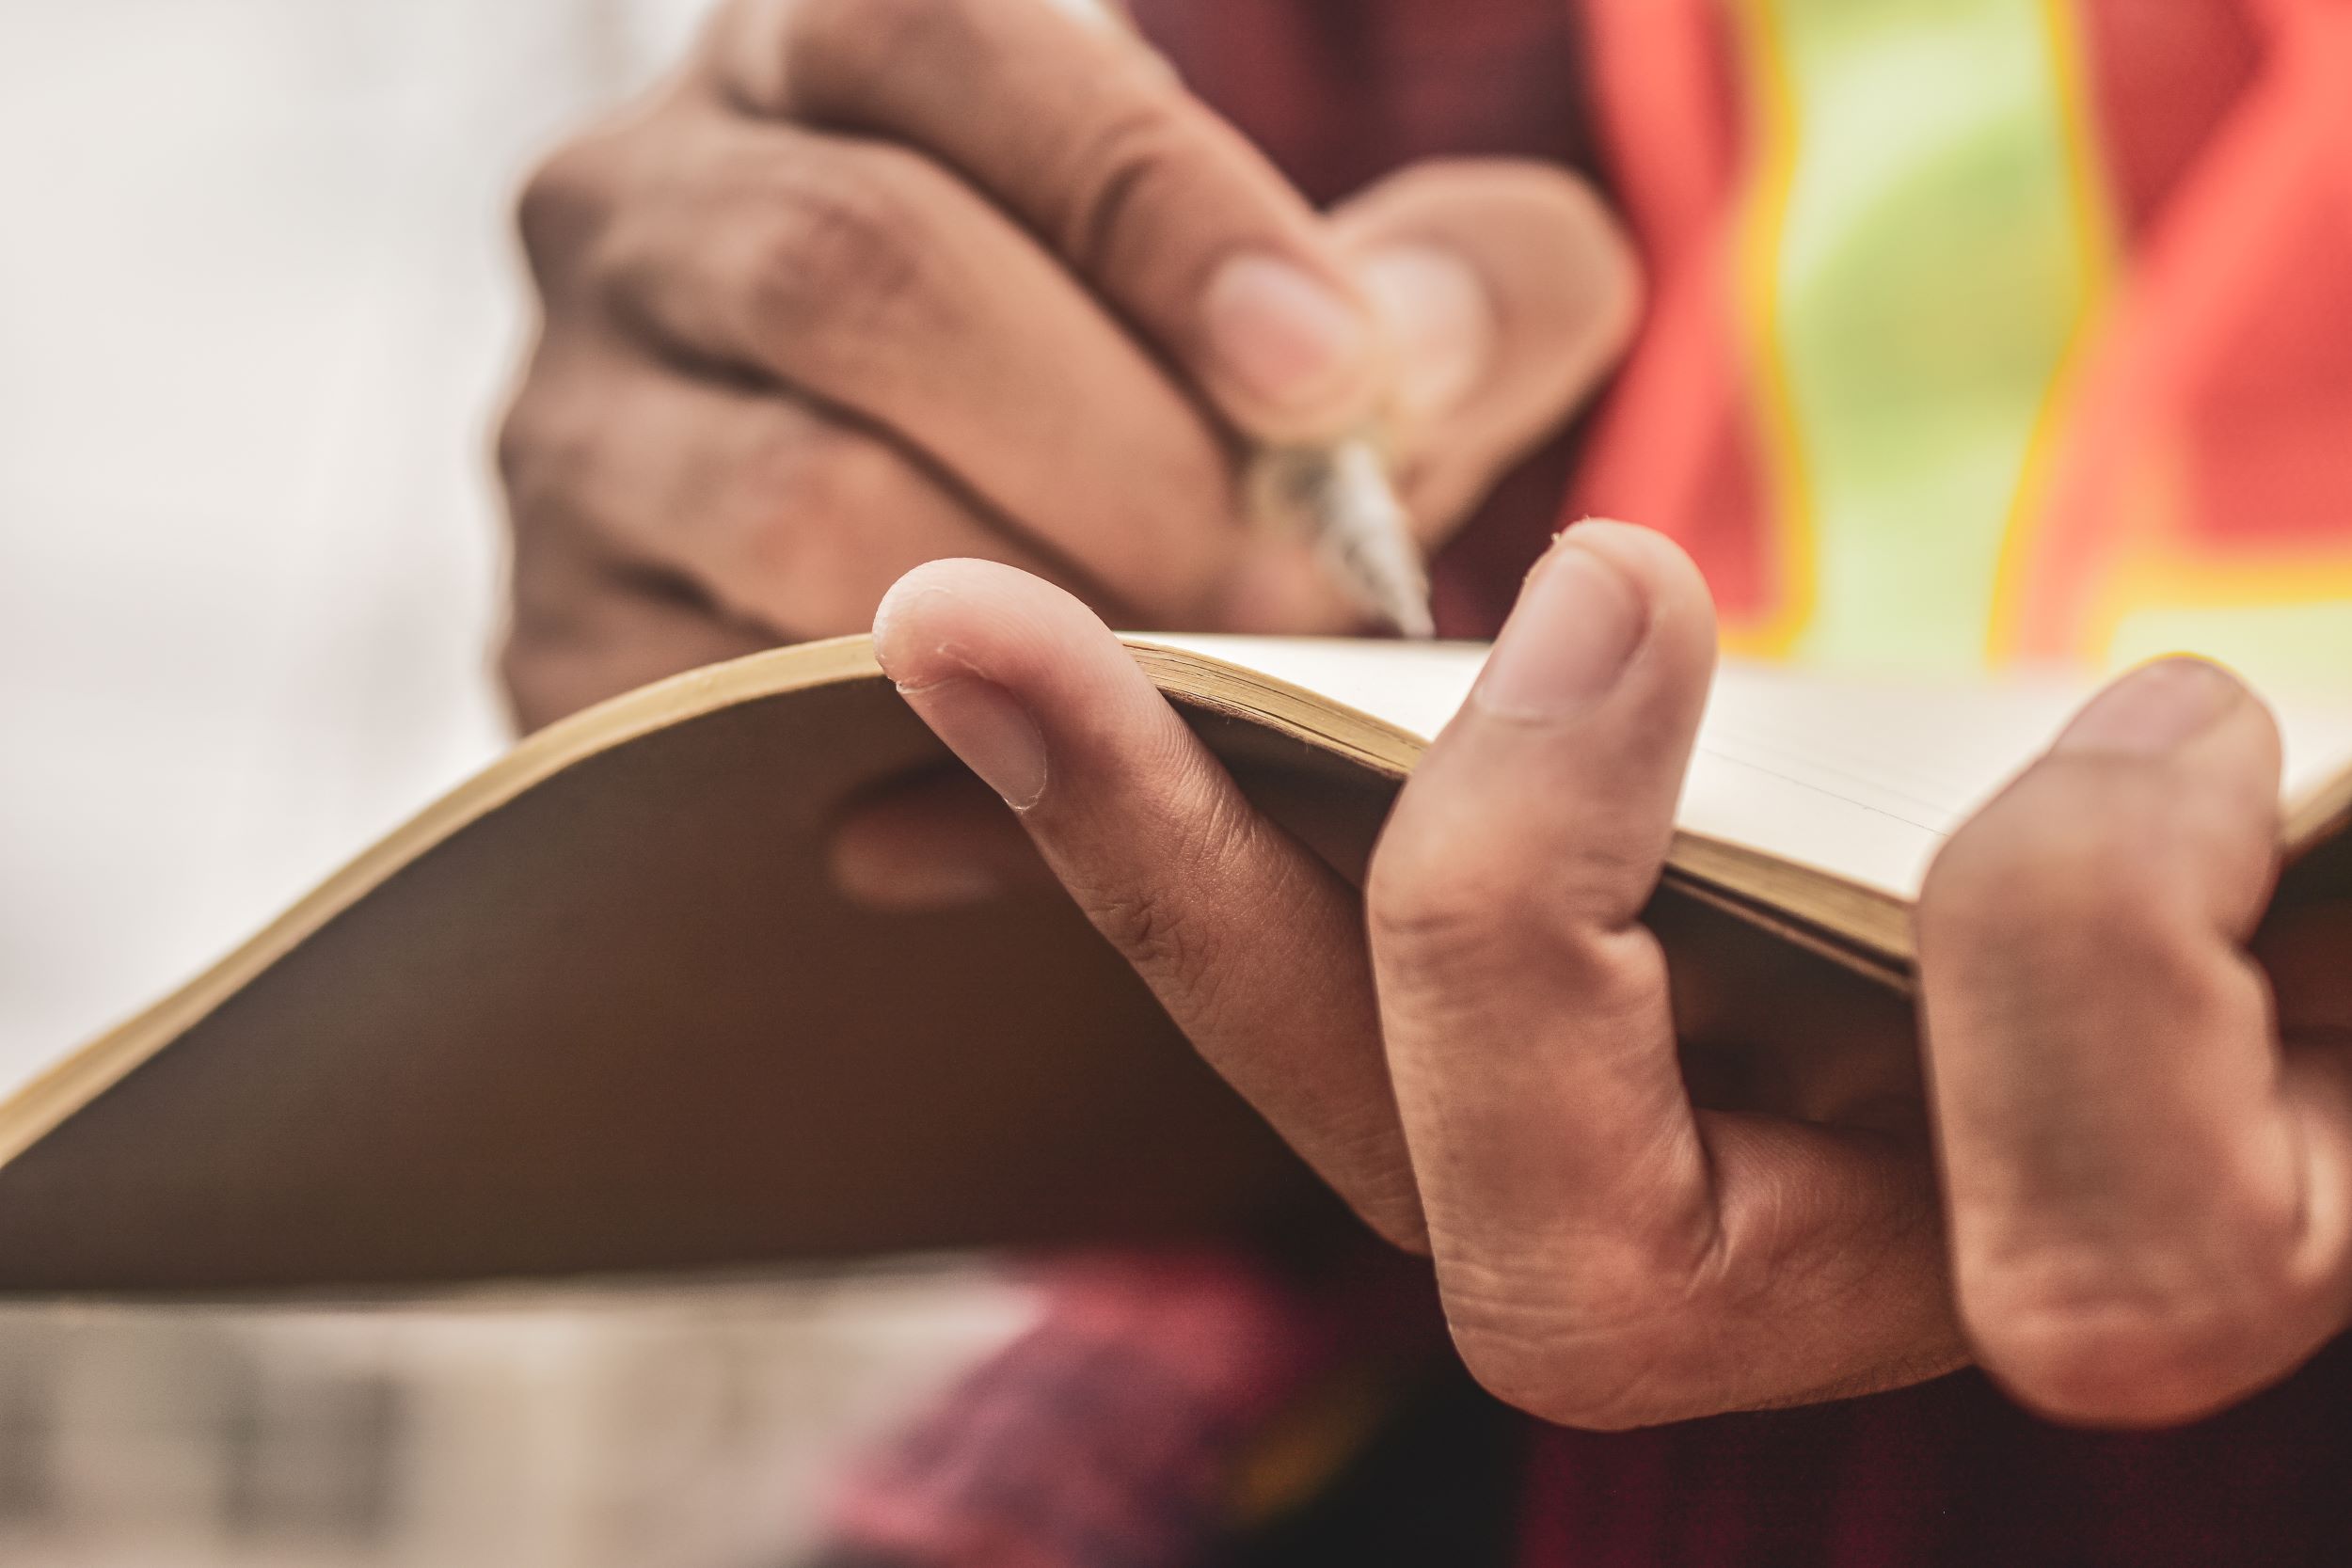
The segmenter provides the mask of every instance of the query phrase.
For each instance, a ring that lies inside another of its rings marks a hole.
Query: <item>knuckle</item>
[[[1586,968],[1615,969],[1619,956],[1613,938],[1634,930],[1661,879],[1667,847],[1662,834],[1640,815],[1606,801],[1575,808],[1569,820],[1534,823],[1490,808],[1498,790],[1509,790],[1491,771],[1499,763],[1439,746],[1408,783],[1377,845],[1367,875],[1367,899],[1375,932],[1391,940],[1399,955],[1442,961],[1470,958],[1537,939],[1549,971],[1578,985],[1606,977]]]
[[[561,147],[542,161],[527,178],[516,205],[516,230],[534,277],[544,289],[563,269],[566,261],[581,253],[604,224],[612,181],[609,160],[595,138],[579,138]]]
[[[1160,193],[1184,182],[1196,163],[1196,135],[1179,97],[1165,87],[1146,87],[1122,102],[1106,121],[1087,136],[1071,139],[1068,161],[1055,187],[1064,194],[1058,239],[1064,254],[1080,272],[1091,274],[1117,267],[1128,246],[1162,243],[1166,235],[1146,233]],[[1168,203],[1168,210],[1189,210],[1187,203]]]
[[[1537,1345],[1450,1318],[1454,1343],[1466,1370],[1486,1391],[1506,1405],[1561,1426],[1609,1429],[1590,1402],[1580,1398],[1552,1357]]]
[[[518,519],[538,515],[544,508],[548,495],[547,476],[554,465],[548,458],[552,437],[538,402],[528,391],[515,402],[501,421],[496,436],[495,460],[501,485],[507,497],[511,515]]]
[[[1038,138],[1035,145],[1055,162],[1040,171],[1040,187],[1060,194],[1047,235],[1080,271],[1089,273],[1112,259],[1113,246],[1126,244],[1129,214],[1149,202],[1151,190],[1187,177],[1200,130],[1181,89],[1158,73],[1140,71],[1123,79],[1114,106],[1074,134]],[[991,37],[990,0],[800,0],[789,20],[786,53],[793,103],[816,117],[839,112],[877,95],[876,84],[913,59],[965,61],[993,57],[1004,46]]]
[[[2317,1280],[2297,1276],[2288,1225],[2235,1227],[2230,1242],[2201,1252],[2179,1243],[2122,1246],[2059,1243],[1986,1258],[1981,1248],[1963,1248],[1958,1270],[1961,1319],[1984,1365],[2024,1402],[2057,1418],[2118,1425],[2159,1425],[2205,1415],[2283,1371],[2304,1324],[2327,1320],[2328,1298]]]
[[[1553,1424],[1599,1431],[1622,1431],[1665,1422],[1694,1413],[1667,1303],[1661,1299],[1629,1321],[1604,1329],[1565,1323],[1556,1307],[1529,1301],[1523,1290],[1468,1289],[1457,1281],[1449,1282],[1444,1303],[1452,1337],[1465,1367],[1481,1386],[1502,1402]]]
[[[1375,949],[1416,967],[1449,967],[1455,959],[1483,951],[1495,934],[1494,888],[1483,879],[1416,854],[1384,848],[1376,850],[1366,886],[1367,912]]]
[[[1649,1001],[1664,981],[1656,969],[1654,945],[1633,921],[1639,903],[1627,910],[1608,895],[1579,898],[1552,884],[1601,886],[1613,873],[1564,868],[1554,860],[1541,862],[1542,893],[1531,884],[1537,868],[1518,846],[1416,829],[1408,819],[1402,833],[1391,832],[1376,847],[1366,879],[1366,912],[1373,946],[1384,968],[1406,991],[1426,997],[1464,988],[1483,989],[1483,978],[1504,971],[1520,986],[1539,971],[1547,988],[1577,996],[1588,1006],[1632,1010]]]
[[[1444,966],[1488,950],[1499,931],[1502,907],[1508,899],[1509,879],[1474,842],[1428,819],[1408,793],[1375,847],[1365,882],[1367,914],[1376,948],[1412,966]]]
[[[1441,1260],[1439,1280],[1450,1328],[1465,1365],[1484,1386],[1508,1403],[1554,1423],[1609,1432],[1711,1413],[1720,1400],[1724,1371],[1709,1363],[1714,1332],[1736,1309],[1726,1283],[1681,1227],[1631,1226],[1621,1233],[1582,1238],[1568,1256],[1484,1262],[1456,1256]]]
[[[763,231],[754,241],[747,302],[756,339],[798,343],[829,333],[850,342],[891,325],[889,318],[927,295],[932,262],[921,237],[926,224],[918,202],[906,194],[911,172],[932,173],[916,153],[879,147],[800,163],[781,175]]]
[[[564,499],[596,462],[601,435],[594,420],[579,417],[575,401],[550,388],[545,368],[535,366],[501,422],[495,438],[494,458],[513,527],[519,529],[564,512]]]

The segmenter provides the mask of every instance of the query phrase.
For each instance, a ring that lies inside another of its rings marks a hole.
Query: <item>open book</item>
[[[537,735],[365,853],[208,973],[0,1102],[0,1290],[205,1291],[421,1285],[508,1276],[769,1265],[878,1249],[1119,1238],[1278,1225],[1328,1201],[1273,1136],[1194,1058],[1146,993],[1061,897],[1040,893],[953,913],[882,913],[844,901],[825,875],[827,835],[847,802],[948,758],[895,694],[861,637],[755,655],[624,696]],[[1910,972],[1909,903],[1942,838],[2035,753],[2089,691],[2058,683],[1944,689],[1835,683],[1731,665],[1717,682],[1661,896],[1690,964],[1739,948],[1816,983],[1903,990]],[[1134,655],[1265,808],[1340,865],[1360,864],[1403,777],[1466,693],[1485,653],[1478,646],[1201,638],[1133,641]],[[2289,760],[2281,819],[2290,900],[2352,890],[2352,707],[2280,705]]]

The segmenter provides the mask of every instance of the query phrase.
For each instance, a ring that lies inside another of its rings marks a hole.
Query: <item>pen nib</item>
[[[1257,482],[1262,506],[1292,520],[1313,542],[1328,571],[1364,612],[1404,637],[1424,641],[1435,635],[1426,574],[1407,515],[1372,441],[1357,437],[1327,449],[1290,449],[1264,453]]]

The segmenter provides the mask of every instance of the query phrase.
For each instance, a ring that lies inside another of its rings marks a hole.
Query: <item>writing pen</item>
[[[1364,615],[1406,638],[1427,640],[1435,633],[1426,573],[1408,516],[1376,441],[1359,434],[1325,444],[1263,447],[1252,454],[1244,489],[1254,524],[1296,532],[1311,541],[1325,569]],[[1066,12],[1120,30],[1141,41],[1117,0],[1055,0]]]
[[[1327,445],[1270,447],[1254,453],[1247,490],[1255,520],[1268,526],[1288,528],[1311,539],[1327,571],[1366,615],[1406,638],[1425,640],[1435,635],[1426,573],[1408,516],[1375,442],[1359,435]]]

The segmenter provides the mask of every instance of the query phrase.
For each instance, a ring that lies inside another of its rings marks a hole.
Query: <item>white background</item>
[[[503,721],[485,673],[501,564],[487,442],[527,317],[509,237],[511,195],[536,150],[672,57],[693,20],[693,0],[631,8],[620,0],[9,0],[0,16],[0,1082],[14,1077],[169,989],[499,747]]]

